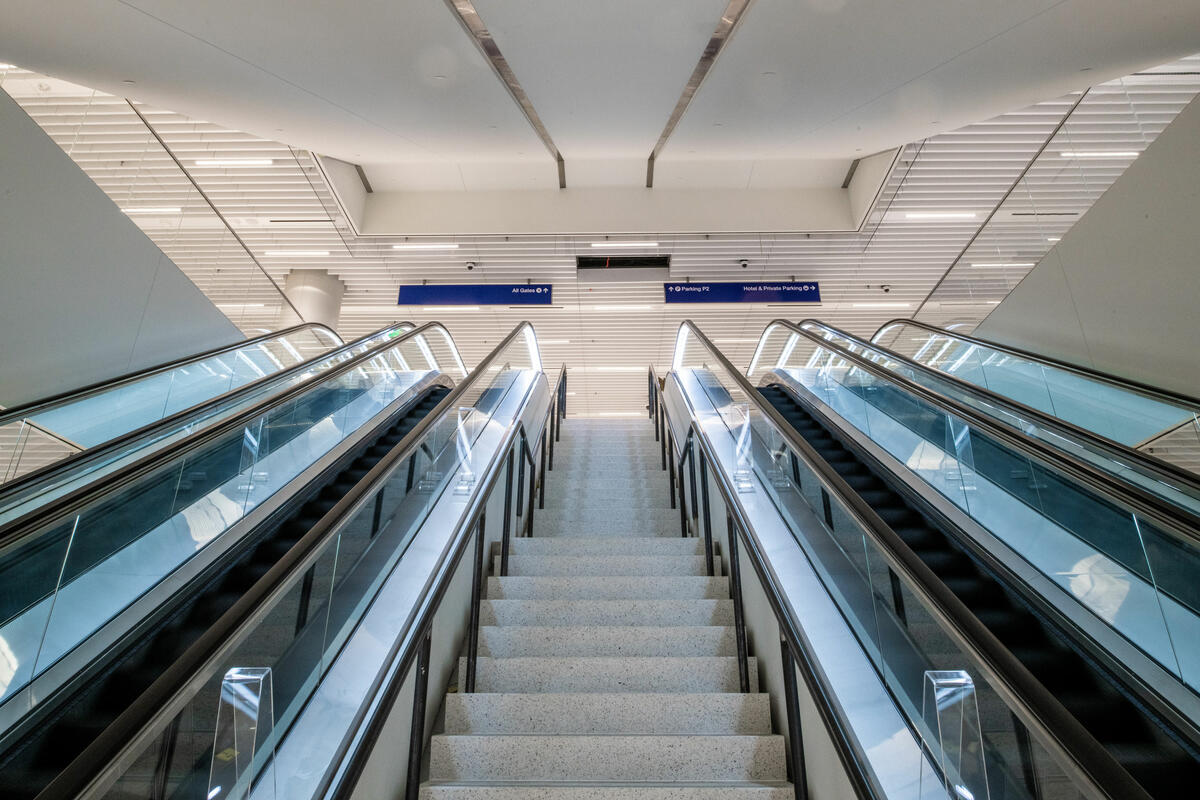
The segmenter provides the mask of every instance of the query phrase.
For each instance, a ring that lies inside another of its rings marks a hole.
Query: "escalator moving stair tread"
[[[1179,742],[1177,737],[1157,724],[1128,693],[1119,689],[1112,678],[1071,646],[1065,636],[1022,604],[996,577],[979,565],[953,538],[932,525],[898,493],[888,488],[885,476],[877,474],[840,441],[836,432],[828,429],[783,387],[769,386],[759,392],[839,474],[855,476],[849,482],[905,542],[1044,685],[1154,797],[1175,797],[1180,786],[1200,782],[1200,760]]]
[[[371,446],[321,487],[307,487],[310,499],[270,532],[240,545],[246,552],[146,636],[125,649],[112,664],[53,712],[36,730],[0,757],[0,774],[4,774],[4,800],[31,798],[91,742],[92,735],[105,727],[196,640],[342,497],[333,487],[357,482],[391,447]],[[400,429],[408,431],[448,393],[440,387],[429,390],[424,398],[376,437],[376,442]]]

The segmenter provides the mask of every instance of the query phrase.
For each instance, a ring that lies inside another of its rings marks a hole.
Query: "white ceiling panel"
[[[1160,0],[1150,3],[1129,3],[1124,0],[964,0],[955,3],[827,0],[756,0],[697,94],[662,157],[661,164],[696,150],[712,158],[856,157],[940,133],[1200,50],[1200,4],[1192,0]]]

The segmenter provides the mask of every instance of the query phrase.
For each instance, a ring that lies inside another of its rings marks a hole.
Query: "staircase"
[[[419,795],[428,800],[622,800],[629,797],[650,800],[784,800],[795,796],[786,779],[784,740],[772,732],[769,696],[757,692],[757,667],[750,658],[751,694],[741,694],[728,578],[708,576],[700,538],[680,538],[678,511],[670,508],[668,482],[650,421],[574,419],[567,424],[548,481],[545,510],[535,514],[535,538],[512,540],[508,577],[489,577],[483,601],[476,692],[447,695],[441,732],[433,735],[429,755],[429,779]],[[500,575],[497,555],[492,575]]]

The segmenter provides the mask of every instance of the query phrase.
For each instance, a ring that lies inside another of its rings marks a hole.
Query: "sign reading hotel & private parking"
[[[399,286],[398,305],[461,306],[491,305],[552,305],[552,284],[425,284],[421,285],[403,285]]]
[[[757,282],[718,282],[664,283],[664,299],[666,303],[816,303],[821,301],[818,282],[783,282],[761,281]]]

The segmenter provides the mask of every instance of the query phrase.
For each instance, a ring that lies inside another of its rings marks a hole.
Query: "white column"
[[[341,303],[345,288],[345,283],[323,270],[315,269],[296,269],[289,272],[284,285],[284,292],[299,313],[300,318],[285,304],[281,312],[279,323],[281,328],[307,322],[321,323],[335,330],[339,321]]]

